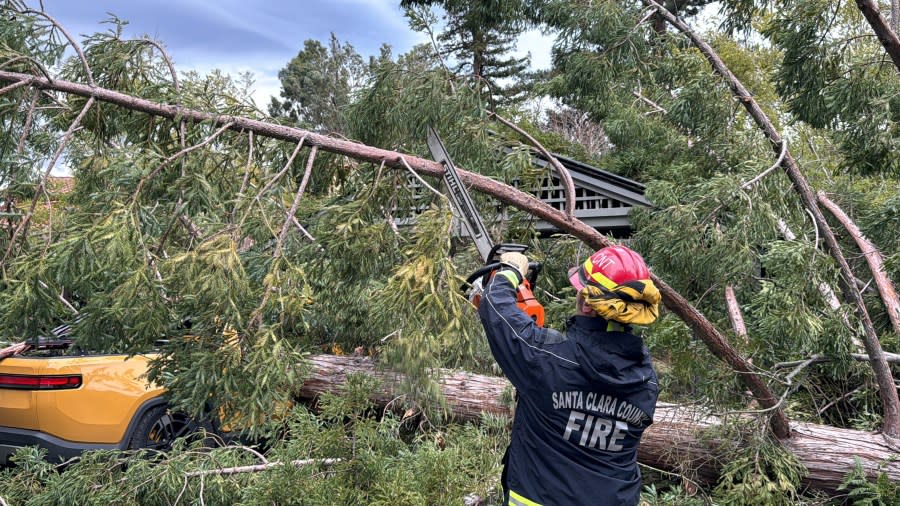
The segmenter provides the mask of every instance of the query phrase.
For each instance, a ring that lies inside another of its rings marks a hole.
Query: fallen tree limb
[[[884,267],[883,256],[876,246],[867,238],[849,216],[823,192],[819,190],[817,197],[820,203],[833,214],[854,240],[865,257],[874,279],[875,283],[886,309],[895,333],[900,337],[900,300],[893,283],[887,276]]]
[[[833,359],[820,354],[816,354],[806,359],[782,362],[773,365],[771,369],[776,370],[796,366],[803,363],[809,362],[813,364],[820,363],[824,363],[832,361]],[[885,359],[891,363],[900,363],[900,354],[890,353],[885,353]],[[857,361],[868,361],[870,360],[868,356],[862,353],[850,353],[850,358]]]
[[[565,189],[565,207],[567,216],[571,219],[574,219],[575,205],[576,200],[574,183],[570,173],[543,145],[532,136],[510,121],[499,115],[494,112],[487,113],[508,127],[512,129],[527,139],[547,160],[555,169]]]
[[[854,458],[858,458],[869,479],[874,480],[883,472],[891,481],[900,482],[900,465],[895,448],[890,445],[890,440],[879,434],[806,423],[791,423],[793,438],[782,442],[809,471],[803,484],[817,489],[834,492],[848,472],[854,468]],[[724,456],[716,454],[722,441],[716,439],[714,430],[723,423],[718,418],[703,415],[697,410],[689,407],[660,403],[657,407],[654,424],[644,433],[638,456],[640,463],[665,470],[692,475],[708,482],[715,482],[719,475]],[[451,416],[458,421],[478,421],[483,414],[510,415],[509,402],[512,386],[503,378],[442,369],[439,383]],[[371,399],[380,406],[385,406],[404,393],[397,390],[402,383],[402,376],[394,372],[378,370],[371,358],[325,355],[308,356],[309,375],[299,392],[301,397],[311,399],[326,392],[337,393],[350,374],[364,374],[378,379],[380,383]]]
[[[186,478],[192,477],[214,475],[227,475],[258,472],[285,465],[285,462],[267,462],[269,463],[223,468],[212,469],[184,472]],[[288,464],[297,467],[302,467],[315,464],[319,464],[329,466],[342,460],[338,458],[326,458],[324,459],[306,459],[290,461]]]
[[[287,126],[236,116],[214,114],[167,104],[159,103],[107,89],[61,80],[52,80],[31,75],[0,70],[0,82],[29,81],[29,86],[43,90],[51,90],[84,97],[90,97],[128,109],[175,120],[221,126],[231,123],[230,130],[253,132],[258,135],[297,143],[303,141],[324,151],[348,156],[363,161],[378,163],[397,169],[408,167],[417,173],[442,178],[444,170],[442,165],[434,161],[402,154]],[[732,368],[762,407],[768,409],[773,433],[780,438],[790,437],[789,421],[778,405],[778,398],[764,381],[727,341],[708,319],[687,301],[684,297],[651,272],[651,278],[660,291],[665,305],[682,319],[705,344],[712,354]],[[492,196],[502,203],[513,206],[549,223],[583,241],[589,246],[596,249],[612,245],[610,240],[580,220],[570,220],[565,213],[544,203],[532,195],[482,175],[459,169],[459,176],[469,188]]]
[[[31,348],[31,344],[27,342],[22,342],[20,343],[14,344],[6,347],[0,350],[0,360],[8,357],[17,355],[23,353]]]
[[[892,60],[895,66],[900,70],[900,39],[891,26],[882,16],[877,4],[871,0],[856,0],[856,5],[872,28],[880,42]]]

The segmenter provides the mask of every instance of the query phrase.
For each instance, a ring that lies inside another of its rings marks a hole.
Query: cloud
[[[163,42],[180,71],[194,70],[205,73],[217,68],[227,73],[252,72],[256,80],[254,97],[259,107],[266,108],[270,96],[277,96],[280,90],[277,74],[300,49],[306,39],[327,40],[332,32],[343,42],[349,42],[363,56],[378,55],[382,43],[391,44],[395,54],[406,52],[415,44],[426,42],[427,37],[410,29],[397,0],[44,0],[45,9],[73,33],[89,34],[110,29],[99,22],[112,13],[130,22],[125,31],[126,37],[138,37],[146,34]],[[518,40],[518,55],[531,51],[533,68],[545,68],[550,66],[550,40],[535,30],[524,33]],[[32,6],[38,7],[38,0],[28,0]]]
[[[531,66],[533,70],[550,68],[552,64],[551,53],[552,45],[554,40],[552,36],[543,34],[537,29],[533,29],[522,33],[517,40],[516,49],[514,52],[515,56],[521,57],[528,53],[531,55]]]

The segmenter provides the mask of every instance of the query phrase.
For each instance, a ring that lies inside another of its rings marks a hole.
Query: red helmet
[[[642,257],[636,252],[626,247],[617,245],[604,248],[597,251],[588,258],[584,263],[569,270],[569,281],[579,292],[587,284],[613,289],[616,285],[620,285],[629,281],[649,279],[650,275],[648,267]]]

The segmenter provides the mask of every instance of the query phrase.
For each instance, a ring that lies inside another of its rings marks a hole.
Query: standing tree
[[[432,19],[427,9],[437,5],[443,9],[444,30],[437,36],[438,49],[440,53],[454,58],[453,72],[471,76],[481,81],[480,85],[488,87],[487,92],[502,104],[516,103],[524,97],[527,87],[524,76],[530,64],[530,55],[519,58],[510,54],[515,48],[515,42],[527,24],[523,12],[526,4],[520,0],[496,0],[472,2],[463,0],[401,0],[401,6],[407,8],[408,15],[413,21],[412,26],[421,31],[430,31]]]
[[[302,126],[318,132],[344,133],[346,128],[343,110],[352,102],[352,94],[363,84],[366,68],[362,58],[349,43],[342,44],[332,32],[327,48],[318,41],[311,39],[305,40],[303,49],[278,73],[282,86],[280,93],[281,101],[273,96],[269,108],[269,114],[276,117],[287,117]]]

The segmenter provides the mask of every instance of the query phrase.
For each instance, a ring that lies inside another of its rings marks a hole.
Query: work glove
[[[529,260],[524,254],[517,252],[502,253],[499,259],[502,267],[499,274],[502,274],[509,279],[513,286],[517,287],[526,276],[529,268]]]

